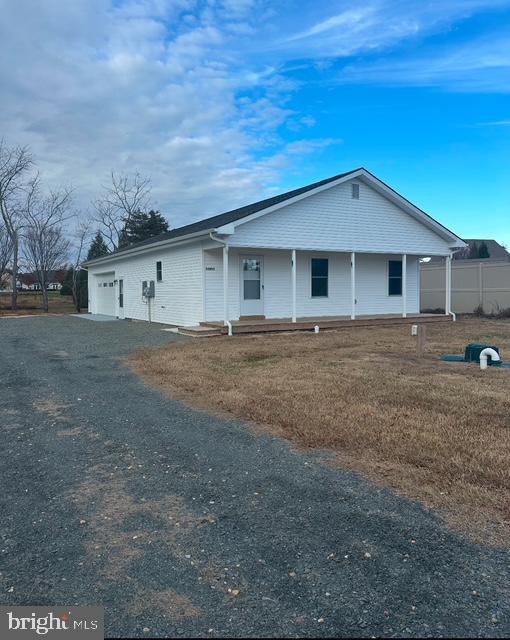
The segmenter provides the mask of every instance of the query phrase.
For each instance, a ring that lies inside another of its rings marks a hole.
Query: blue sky
[[[153,200],[175,226],[362,165],[463,237],[491,237],[510,244],[510,0],[388,0],[300,2],[293,0],[75,0],[71,3],[0,0],[3,18],[0,24],[0,97],[2,104],[0,133],[11,143],[29,144],[48,183],[74,185],[77,205],[85,214],[112,169],[121,172],[139,171],[152,178]]]

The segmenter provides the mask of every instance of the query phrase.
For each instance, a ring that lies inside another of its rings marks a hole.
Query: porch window
[[[162,280],[162,263],[161,261],[157,261],[156,264],[156,278],[157,282],[161,282]]]
[[[402,296],[402,260],[390,260],[388,264],[388,292],[390,296]]]
[[[328,258],[312,258],[311,263],[311,293],[312,297],[328,297]]]

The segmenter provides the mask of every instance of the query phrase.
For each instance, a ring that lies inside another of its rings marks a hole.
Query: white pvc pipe
[[[232,323],[228,320],[226,320],[226,324],[228,328],[228,336],[232,336],[233,334],[232,327]]]
[[[490,356],[492,361],[500,361],[500,357],[498,352],[489,347],[482,350],[479,357],[480,361],[480,368],[483,370],[487,369],[488,363],[488,356]]]

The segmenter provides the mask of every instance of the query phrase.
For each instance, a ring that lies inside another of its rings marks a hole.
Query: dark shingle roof
[[[481,243],[485,243],[488,249],[489,253],[489,260],[509,260],[510,256],[509,252],[501,245],[493,239],[463,239],[468,244],[468,248],[461,254],[467,256],[472,245],[476,243],[479,248]]]
[[[360,169],[355,169],[348,172],[343,173],[285,193],[281,194],[217,215],[180,227],[140,242],[131,244],[116,251],[111,255],[127,250],[198,232],[216,228],[233,222],[302,194],[356,172]]]

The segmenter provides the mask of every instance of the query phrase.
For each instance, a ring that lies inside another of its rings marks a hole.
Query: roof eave
[[[127,256],[129,257],[159,249],[170,245],[187,242],[197,239],[202,236],[207,236],[212,232],[217,231],[213,228],[212,228],[188,234],[182,235],[141,246],[123,250],[102,256],[93,260],[83,262],[82,266],[86,267],[99,265],[123,258]]]

